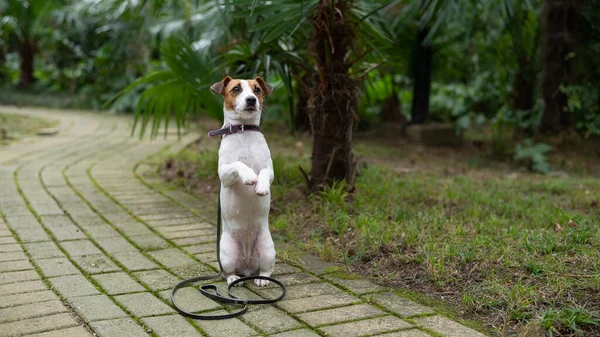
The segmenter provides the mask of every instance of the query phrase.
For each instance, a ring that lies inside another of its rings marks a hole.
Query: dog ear
[[[267,83],[260,77],[256,77],[254,80],[259,83],[260,86],[265,93],[265,95],[267,95],[271,93],[273,89],[273,87]]]
[[[224,88],[226,88],[227,84],[233,79],[229,76],[226,76],[224,79],[219,82],[216,83],[211,86],[210,89],[213,94],[222,95]]]

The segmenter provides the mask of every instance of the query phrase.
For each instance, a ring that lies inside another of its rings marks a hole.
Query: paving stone
[[[94,322],[90,323],[90,325],[95,332],[101,337],[148,337],[148,333],[145,332],[136,322],[129,318],[122,318],[118,319]]]
[[[51,331],[32,335],[29,336],[33,337],[92,337],[94,336],[83,327],[79,326],[65,329]]]
[[[104,289],[107,294],[112,295],[145,291],[145,288],[138,283],[125,273],[107,273],[105,274],[101,274],[93,275],[92,278]]]
[[[273,337],[315,337],[320,336],[314,332],[311,331],[306,329],[300,329],[302,330],[297,330],[285,332],[274,335],[271,336]]]
[[[177,315],[171,315],[167,316],[153,317],[142,318],[143,323],[159,336],[164,337],[187,337],[204,336],[196,330],[192,325],[181,316]]]
[[[66,216],[42,216],[41,218],[43,223],[58,241],[81,239],[86,238],[79,228]]]
[[[274,268],[274,270],[272,275],[275,276],[283,275],[288,274],[300,273],[301,271],[300,269],[294,266],[288,265],[290,264],[281,263],[277,263]]]
[[[89,236],[97,240],[99,238],[103,238],[120,237],[121,235],[109,225],[107,224],[103,224],[105,225],[101,225],[90,227],[85,228],[85,230]]]
[[[69,276],[62,276],[49,279],[54,289],[58,291],[61,295],[67,298],[70,298],[79,296],[94,295],[99,293],[92,283],[89,282],[84,276],[80,275],[71,275]]]
[[[154,291],[161,290],[170,289],[180,280],[171,274],[164,270],[152,270],[150,271],[134,272],[133,275],[147,286]]]
[[[103,214],[104,217],[110,222],[116,225],[122,223],[130,222],[134,222],[135,220],[130,214],[120,211],[121,212],[109,213]]]
[[[5,272],[0,274],[0,284],[4,284],[18,282],[33,280],[39,279],[39,275],[33,270],[25,270],[27,271]]]
[[[379,335],[377,336],[386,337],[430,337],[432,336],[428,334],[417,329],[408,329],[410,330],[405,330]]]
[[[164,237],[171,239],[185,238],[192,237],[200,236],[215,235],[216,231],[213,229],[201,229],[199,230],[177,231],[171,232],[167,232],[163,233]]]
[[[6,244],[4,245],[0,245],[0,253],[13,252],[19,252],[23,250],[19,244]]]
[[[27,256],[22,252],[7,252],[9,253],[4,253],[0,254],[0,262],[9,261],[23,260],[27,260]]]
[[[2,205],[2,210],[3,214],[7,217],[15,217],[20,216],[29,215],[32,213],[31,212],[23,202],[22,204],[6,205]]]
[[[284,312],[272,306],[252,306],[250,311],[240,317],[243,321],[256,327],[268,334],[271,334],[283,331],[299,328],[304,325]]]
[[[361,278],[346,279],[342,278],[334,277],[329,275],[325,275],[324,277],[334,283],[338,284],[347,289],[357,294],[362,294],[384,290],[385,288],[378,285],[368,280]]]
[[[122,270],[104,254],[91,254],[93,255],[75,256],[71,259],[82,269],[86,272],[90,274],[104,273],[109,272]]]
[[[129,270],[132,271],[145,270],[149,269],[158,268],[158,265],[153,262],[138,252],[124,252],[118,253],[113,254],[113,257]]]
[[[288,286],[286,283],[286,288],[287,290],[285,299],[288,300],[307,298],[322,295],[333,295],[337,294],[341,295],[346,293],[329,283],[323,282],[311,284]],[[281,292],[278,287],[271,285],[267,288],[256,289],[257,293],[266,298],[271,299],[278,297]]]
[[[183,249],[190,254],[214,253],[216,252],[216,248],[214,244],[199,244],[201,245],[187,246],[183,248]]]
[[[329,336],[336,337],[354,337],[372,335],[411,327],[410,324],[394,316],[387,316],[385,317],[375,318],[336,325],[319,328]]]
[[[12,283],[0,285],[0,294],[7,295],[32,292],[39,291],[47,289],[46,285],[40,280],[33,280],[29,281],[25,281],[17,283]]]
[[[208,298],[200,293],[197,288],[187,287],[178,290],[175,299],[179,307],[187,311],[192,312],[198,312],[216,309],[220,308],[222,306],[220,304]],[[159,296],[164,299],[170,302],[171,296],[171,289],[159,292]],[[172,288],[175,284],[170,287]]]
[[[59,298],[52,291],[48,290],[43,291],[2,296],[0,296],[0,308],[4,308],[9,307],[26,304],[53,300]]]
[[[318,257],[310,254],[302,254],[298,256],[298,257],[301,262],[303,267],[307,269],[316,274],[320,275],[328,272],[336,267],[334,264],[324,261]]]
[[[57,215],[64,214],[64,211],[53,201],[49,202],[39,203],[31,203],[31,206],[35,211],[38,215]]]
[[[149,235],[154,233],[144,225],[138,222],[128,222],[130,223],[125,223],[117,225],[117,226],[125,235],[130,236]]]
[[[277,306],[290,313],[298,313],[312,311],[356,303],[360,301],[359,299],[344,293],[345,294],[327,295],[323,295],[306,298],[287,300],[285,299],[276,303]]]
[[[89,240],[77,240],[75,241],[62,242],[61,245],[68,253],[68,254],[72,256],[76,256],[96,254],[101,254],[101,251]]]
[[[212,252],[208,253],[196,254],[193,256],[202,262],[216,262],[217,260],[217,256],[216,252]]]
[[[87,323],[95,321],[107,320],[116,318],[127,317],[126,313],[109,299],[106,295],[95,295],[89,296],[77,297],[70,300],[71,305],[83,319]]]
[[[20,260],[18,261],[17,261],[0,262],[0,273],[15,271],[19,271],[28,270],[34,269],[30,262],[26,260]]]
[[[325,310],[301,314],[298,315],[299,318],[312,326],[316,326],[348,321],[363,318],[384,315],[384,312],[368,304],[359,304],[350,306]]]
[[[240,320],[236,318],[233,319],[227,320],[227,324],[223,324],[222,321],[216,320],[200,320],[196,321],[203,331],[210,337],[227,337],[234,336],[239,337],[254,336],[259,334],[251,328]],[[218,311],[210,314],[223,314],[226,312]]]
[[[168,213],[157,214],[147,215],[143,215],[139,218],[141,218],[145,221],[162,220],[172,219],[187,218],[192,218],[196,216],[193,213],[184,211],[180,211],[182,212]]]
[[[276,278],[287,286],[289,286],[301,284],[314,283],[322,281],[318,278],[312,275],[305,273],[297,273],[293,274],[289,274],[281,275]]]
[[[14,237],[3,237],[1,238],[0,239],[0,245],[12,244],[16,244],[17,242]]]
[[[40,225],[39,227],[21,228],[16,228],[15,231],[20,240],[24,243],[39,242],[46,241],[50,241],[51,239],[44,229]]]
[[[115,237],[113,238],[104,238],[95,240],[106,252],[110,253],[129,252],[134,252],[138,250],[130,243],[122,237]]]
[[[435,313],[433,309],[424,306],[410,300],[404,298],[392,293],[384,293],[382,294],[366,295],[372,298],[375,302],[383,306],[387,309],[401,316],[405,317],[429,313]]]
[[[486,336],[472,329],[462,325],[447,318],[442,316],[437,315],[428,317],[416,318],[415,320],[418,325],[433,331],[442,335],[446,337],[484,337]]]
[[[79,274],[80,273],[76,267],[67,258],[61,257],[60,258],[42,259],[35,261],[41,270],[45,277],[51,277],[69,275]]]
[[[77,206],[78,210],[77,211],[73,210],[69,212],[76,223],[82,227],[87,229],[90,227],[100,226],[103,225],[107,225],[106,221],[97,214],[90,210],[87,205],[83,204],[82,206]]]
[[[166,241],[162,238],[154,234],[144,235],[130,236],[131,241],[132,241],[142,250],[147,251],[163,249],[170,247],[171,245]]]
[[[151,316],[175,312],[172,308],[148,292],[140,293],[121,295],[115,296],[114,298],[136,316],[141,317]]]
[[[67,313],[62,313],[55,315],[35,318],[0,324],[0,332],[10,332],[9,336],[16,336],[25,335],[52,330],[71,327],[79,324]]]
[[[29,215],[14,217],[7,217],[7,221],[11,226],[13,228],[23,228],[40,227],[40,225],[37,219],[31,214],[27,214]]]
[[[64,240],[85,239],[84,235],[68,216],[64,215],[46,215],[41,217],[41,222],[48,228],[59,241]]]
[[[21,305],[2,309],[0,309],[0,323],[4,323],[13,321],[50,315],[67,312],[67,308],[58,300],[54,300],[50,301],[46,301]]]
[[[177,245],[178,246],[194,245],[203,244],[213,243],[217,240],[215,235],[210,235],[208,236],[201,236],[184,238],[172,239],[171,241]]]
[[[169,249],[154,251],[147,253],[159,262],[168,268],[176,267],[180,267],[197,263],[197,262],[190,258],[186,255],[180,251],[174,248]]]
[[[169,269],[170,273],[171,272],[180,278],[185,279],[201,276],[211,275],[215,273],[216,269],[211,269],[208,265],[197,263],[193,263],[195,264],[179,267],[174,267]]]
[[[39,243],[33,243],[25,244],[24,246],[28,253],[34,260],[47,258],[60,257],[64,257],[64,255],[59,249],[55,243],[51,242],[41,242]]]

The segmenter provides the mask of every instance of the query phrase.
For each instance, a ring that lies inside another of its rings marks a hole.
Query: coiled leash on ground
[[[217,255],[217,259],[219,267],[219,273],[214,275],[201,276],[185,280],[175,285],[171,293],[171,301],[174,307],[181,315],[195,319],[206,320],[216,320],[232,318],[244,314],[248,309],[247,304],[272,304],[282,299],[286,294],[286,287],[279,281],[270,277],[262,276],[251,276],[239,278],[228,285],[227,290],[229,297],[226,297],[219,293],[217,286],[212,284],[203,285],[199,287],[200,293],[209,298],[220,302],[224,304],[239,305],[243,305],[242,309],[227,314],[217,315],[201,315],[185,311],[178,306],[175,301],[175,295],[177,290],[189,284],[201,281],[215,279],[219,278],[222,274],[223,270],[220,259],[221,220],[221,210],[220,191],[219,193],[217,215],[217,238],[216,243]],[[261,300],[256,300],[240,299],[231,293],[231,288],[241,282],[257,279],[267,280],[279,286],[283,292],[277,299]]]

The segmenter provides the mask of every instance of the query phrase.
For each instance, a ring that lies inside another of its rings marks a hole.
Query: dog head
[[[226,122],[234,123],[240,123],[259,122],[262,110],[264,97],[272,92],[272,87],[268,84],[260,77],[250,80],[233,79],[228,76],[210,87],[211,91],[224,97],[224,110]]]

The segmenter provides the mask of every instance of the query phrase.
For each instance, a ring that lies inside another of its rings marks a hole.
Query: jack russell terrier
[[[224,97],[224,124],[222,129],[209,132],[209,136],[223,135],[219,150],[218,173],[221,182],[220,203],[221,201],[223,231],[220,243],[220,256],[223,275],[227,281],[228,285],[243,276],[257,275],[270,277],[273,271],[276,253],[268,225],[268,219],[270,208],[270,187],[274,177],[273,166],[269,148],[265,139],[259,128],[264,97],[272,92],[272,87],[259,77],[252,80],[233,79],[229,76],[209,87],[213,93]],[[253,282],[258,286],[267,286],[270,281],[256,278]]]

